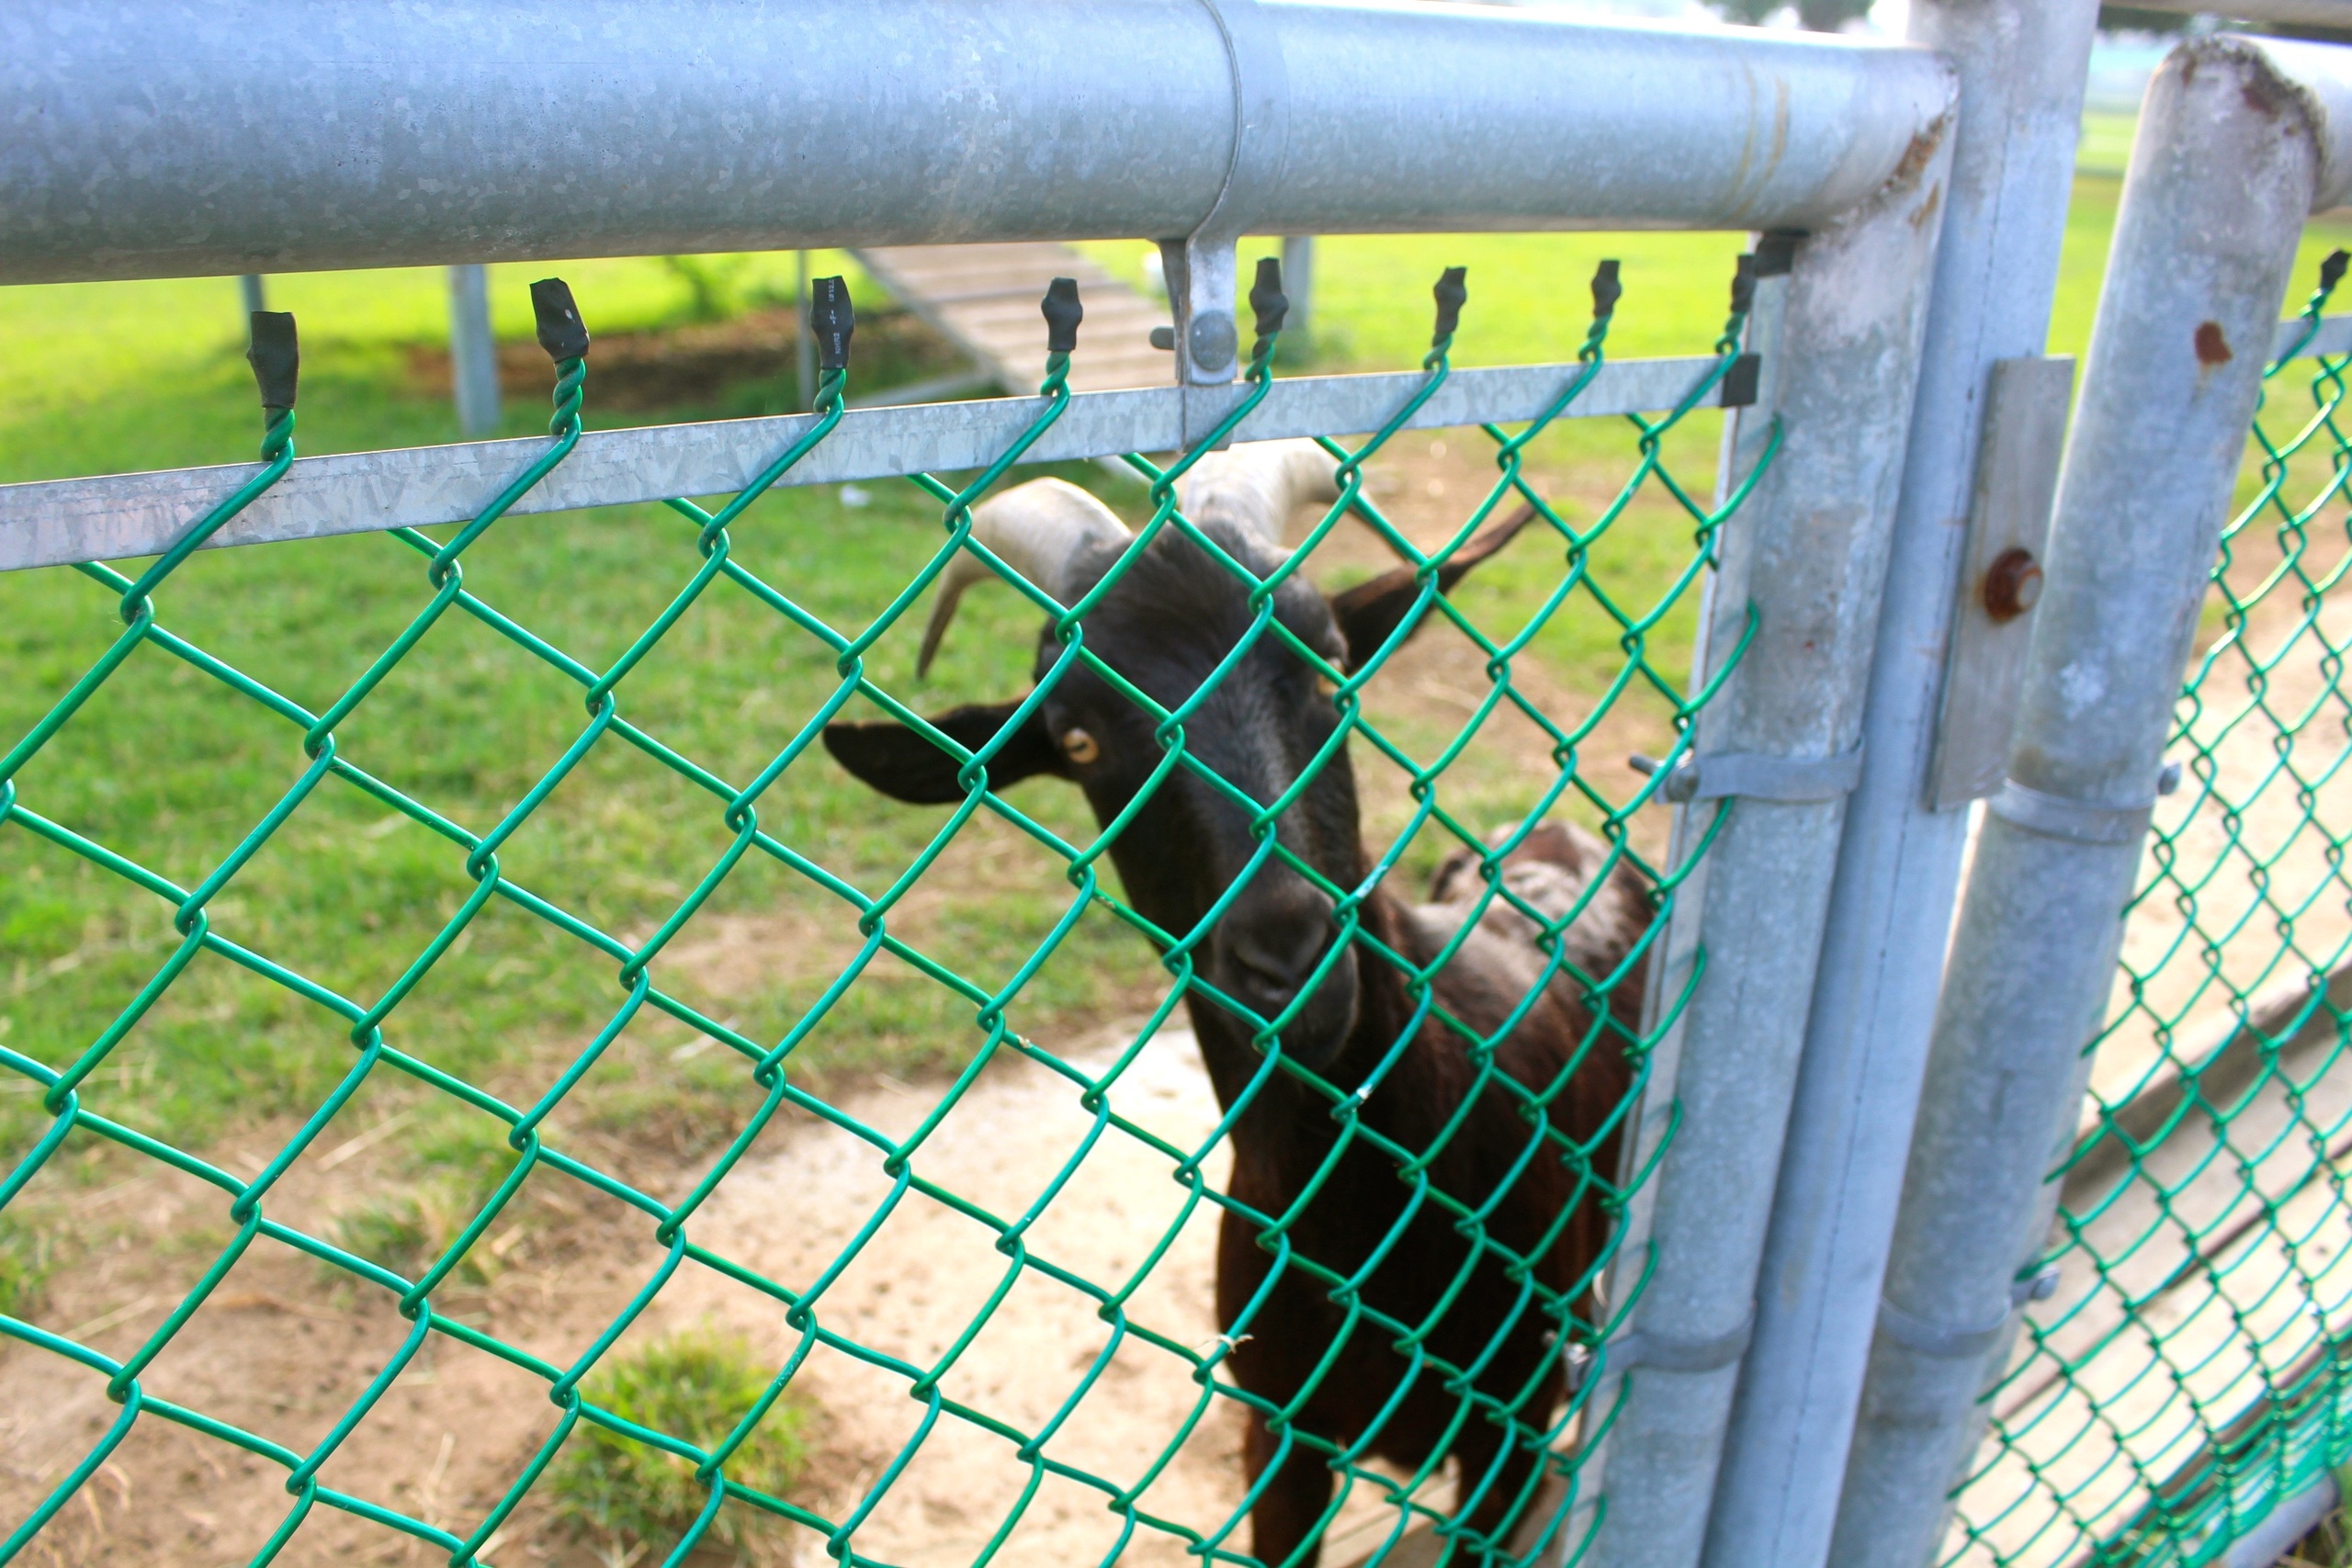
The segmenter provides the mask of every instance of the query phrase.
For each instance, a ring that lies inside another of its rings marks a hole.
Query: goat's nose
[[[1312,974],[1333,937],[1328,908],[1286,910],[1287,917],[1227,922],[1229,930],[1222,933],[1229,986],[1238,998],[1267,1017],[1285,1008]]]

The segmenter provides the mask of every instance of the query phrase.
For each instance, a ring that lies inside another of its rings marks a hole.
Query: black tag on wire
[[[1048,353],[1068,354],[1075,351],[1078,330],[1084,315],[1076,281],[1069,277],[1055,277],[1050,283],[1040,308],[1048,326]]]
[[[849,364],[855,313],[844,278],[839,275],[812,279],[808,324],[816,343],[820,370],[831,371],[845,370]]]
[[[1287,314],[1288,301],[1282,286],[1281,264],[1278,257],[1269,255],[1258,259],[1254,281],[1248,298],[1254,315],[1255,333],[1260,339],[1271,338],[1281,331]]]
[[[591,341],[566,281],[553,277],[532,282],[530,291],[536,318],[537,341],[553,361],[584,358]]]
[[[1615,259],[1603,259],[1599,263],[1591,281],[1592,313],[1595,320],[1605,320],[1611,317],[1623,291],[1620,277],[1620,262]]]
[[[258,310],[251,312],[249,346],[246,356],[253,369],[264,409],[291,409],[295,406],[299,376],[299,347],[295,315],[289,312]]]
[[[1432,345],[1443,344],[1457,330],[1461,310],[1466,301],[1465,266],[1446,267],[1432,291],[1437,307]]]

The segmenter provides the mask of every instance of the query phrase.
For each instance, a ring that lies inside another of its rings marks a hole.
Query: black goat
[[[1469,1546],[1498,1548],[1532,1495],[1540,1446],[1564,1392],[1562,1323],[1538,1300],[1588,1301],[1611,1223],[1592,1182],[1613,1172],[1617,1111],[1631,1081],[1622,1039],[1596,1018],[1580,982],[1548,971],[1528,916],[1498,897],[1432,984],[1437,1005],[1494,1045],[1488,1077],[1459,1032],[1418,1017],[1405,977],[1373,942],[1426,967],[1472,917],[1484,886],[1475,856],[1461,851],[1438,873],[1431,903],[1408,906],[1376,888],[1359,905],[1360,938],[1340,945],[1333,899],[1276,857],[1261,863],[1198,949],[1198,975],[1235,1007],[1192,989],[1185,1000],[1216,1093],[1229,1111],[1261,1070],[1261,1021],[1276,1021],[1283,1054],[1358,1103],[1351,1134],[1329,1094],[1289,1072],[1272,1076],[1232,1127],[1230,1199],[1257,1215],[1289,1218],[1283,1246],[1351,1281],[1363,1307],[1408,1331],[1443,1371],[1350,1310],[1330,1286],[1292,1262],[1250,1313],[1281,1257],[1258,1224],[1228,1209],[1220,1232],[1216,1306],[1239,1385],[1274,1409],[1313,1387],[1284,1426],[1342,1448],[1355,1442],[1408,1468],[1452,1455]],[[1246,583],[1172,529],[1134,560],[1084,622],[1088,648],[1170,709],[1192,698],[1251,626]],[[1261,804],[1289,790],[1333,736],[1340,716],[1311,668],[1269,632],[1227,671],[1183,724],[1190,752]],[[1191,932],[1252,860],[1247,813],[1182,767],[1164,778],[1110,849],[1131,906],[1166,932]],[[1148,714],[1077,665],[987,764],[992,789],[1040,773],[1077,782],[1103,823],[1130,807],[1163,755]],[[1644,986],[1634,950],[1652,907],[1630,869],[1590,886],[1607,859],[1589,834],[1544,823],[1503,863],[1502,880],[1551,922],[1582,907],[1562,946],[1586,976],[1616,978],[1602,1005],[1629,1028]],[[1185,515],[1261,578],[1283,559],[1279,533],[1295,501],[1331,493],[1329,463],[1308,443],[1238,449],[1205,460],[1185,486]],[[979,509],[975,534],[1064,604],[1096,586],[1131,536],[1098,501],[1058,480],[1034,480]],[[1254,1415],[1245,1452],[1253,1483],[1275,1468],[1252,1508],[1254,1551],[1267,1564],[1314,1565],[1335,1479],[1326,1456]],[[1410,570],[1397,570],[1327,601],[1295,576],[1274,596],[1277,618],[1306,645],[1351,671],[1401,625],[1419,592]],[[844,767],[881,792],[919,805],[961,801],[957,761],[913,730],[885,722],[832,724],[824,740]],[[1341,890],[1366,878],[1354,779],[1342,746],[1276,822],[1281,842]],[[971,750],[994,738],[1018,705],[963,706],[931,722]],[[967,554],[944,580],[922,655],[926,666],[964,587],[987,574]],[[1441,572],[1447,584],[1510,539],[1526,514],[1466,544]],[[1416,1189],[1422,1181],[1478,1215],[1474,1224]],[[1365,1133],[1419,1157],[1412,1174]],[[1039,676],[1061,650],[1048,635],[1039,644]]]

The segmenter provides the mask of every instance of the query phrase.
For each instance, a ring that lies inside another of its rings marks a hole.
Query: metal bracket
[[[1686,1339],[1637,1329],[1605,1344],[1606,1368],[1613,1373],[1643,1368],[1672,1372],[1693,1373],[1709,1371],[1734,1365],[1744,1356],[1752,1337],[1756,1314],[1752,1303],[1740,1324],[1725,1334],[1703,1340]]]
[[[1287,74],[1276,23],[1254,0],[1199,0],[1217,28],[1227,56],[1234,101],[1233,148],[1217,198],[1189,236],[1159,242],[1171,309],[1176,379],[1186,390],[1182,434],[1189,448],[1231,409],[1234,397],[1224,389],[1235,379],[1241,344],[1234,311],[1239,286],[1235,244],[1253,216],[1266,209],[1281,177],[1289,142]]]
[[[1975,490],[1950,634],[1934,753],[1928,773],[1928,802],[1931,809],[1951,809],[2002,787],[2031,631],[2030,609],[2039,598],[2075,367],[2072,358],[2030,356],[1995,362],[1988,384]]]
[[[1841,798],[1858,787],[1864,751],[1859,743],[1849,751],[1826,757],[1784,757],[1754,753],[1716,753],[1690,757],[1674,769],[1659,790],[1660,798],[1678,803],[1735,796],[1786,803],[1816,802]],[[1632,762],[1638,771],[1652,773],[1657,764],[1649,759],[1636,757]]]
[[[1897,1344],[1931,1359],[1956,1360],[1980,1358],[1996,1345],[2008,1326],[2015,1308],[2005,1309],[1994,1322],[1973,1328],[1953,1328],[1928,1322],[1882,1296],[1877,1320],[1877,1330]]]
[[[2041,792],[2008,779],[1987,803],[1988,811],[2015,826],[2047,836],[2086,844],[2130,844],[2138,842],[2149,827],[2154,801],[2133,806],[2113,806],[2075,800]]]
[[[1897,1344],[1933,1359],[1968,1359],[1981,1357],[1996,1346],[2017,1312],[2030,1302],[2046,1300],[2055,1293],[2061,1277],[2054,1264],[2010,1283],[2008,1307],[1993,1323],[1973,1328],[1956,1329],[1930,1323],[1882,1296],[1877,1321],[1878,1329]]]

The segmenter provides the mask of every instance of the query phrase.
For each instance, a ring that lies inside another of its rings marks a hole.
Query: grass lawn
[[[0,481],[239,459],[259,433],[231,279],[0,289]],[[1455,357],[1466,365],[1569,357],[1585,333],[1590,267],[1603,254],[1625,263],[1614,355],[1704,353],[1721,326],[1736,235],[1334,238],[1318,252],[1317,358],[1349,368],[1410,365],[1427,344],[1430,285],[1442,265],[1467,264],[1471,296]],[[154,647],[145,647],[17,777],[25,805],[178,882],[200,882],[303,773],[300,729]],[[474,887],[453,847],[354,787],[328,780],[209,908],[215,930],[364,1004],[384,992]],[[339,753],[472,831],[487,831],[586,727],[579,684],[474,620],[451,613],[337,732]],[[387,536],[199,553],[160,593],[161,623],[315,713],[332,702],[430,598],[422,557]],[[345,1024],[275,984],[200,954],[90,1080],[85,1104],[176,1142],[316,1104],[351,1063]],[[0,1044],[62,1066],[100,1033],[175,947],[164,903],[22,829],[0,831]],[[501,852],[509,877],[625,942],[654,930],[733,841],[716,796],[607,736]],[[609,1017],[621,998],[611,959],[495,899],[385,1025],[393,1044],[449,1071],[527,1097]],[[627,717],[732,784],[755,775],[838,687],[832,654],[820,640],[724,581],[703,597],[620,690]],[[468,587],[583,665],[605,668],[681,589],[698,565],[693,529],[662,507],[633,507],[504,523],[466,556]],[[299,444],[309,454],[454,439],[454,416],[413,379],[410,350],[446,330],[441,274],[414,270],[271,278],[271,304],[297,311],[306,341]],[[745,857],[663,956],[660,983],[753,1041],[778,1040],[858,950],[854,908],[816,883],[756,853]],[[910,485],[878,485],[856,506],[833,489],[775,492],[734,529],[739,561],[844,635],[864,629],[937,546],[938,508]],[[1047,934],[1071,897],[1058,860],[985,816],[975,820],[893,917],[893,929],[985,990],[1000,987]],[[112,592],[58,569],[0,578],[0,742],[25,733],[121,630]],[[886,956],[865,974],[795,1060],[812,1073],[936,1071],[977,1043],[971,999]],[[868,894],[888,886],[945,818],[879,803],[812,750],[759,804],[763,829]],[[741,1066],[649,1011],[599,1066],[582,1103],[615,1125],[682,1120],[698,1141],[732,1131]],[[1163,992],[1157,964],[1134,935],[1091,912],[1021,994],[1015,1027],[1054,1040],[1146,1009]],[[1006,593],[977,593],[932,679],[912,682],[913,626],[900,626],[868,656],[884,684],[924,709],[1022,689],[1035,623]],[[492,269],[499,331],[527,337],[526,279],[560,270],[600,332],[681,320],[691,301],[685,281],[651,260]],[[1655,494],[1595,546],[1594,577],[1622,604],[1646,608],[1690,559],[1690,526]],[[1623,667],[1616,624],[1579,596],[1533,642],[1527,658],[1574,719]],[[1622,421],[1566,425],[1532,454],[1573,521],[1589,523],[1634,462]],[[1530,535],[1456,597],[1498,639],[1525,623],[1560,576],[1560,549]],[[2117,186],[2086,178],[2069,232],[2052,348],[2078,352],[2086,333]],[[1542,785],[1505,748],[1473,746],[1445,786],[1487,821],[1526,809]],[[1418,756],[1435,755],[1462,716],[1408,694],[1382,716]],[[10,1163],[48,1119],[24,1080],[0,1081],[0,1143]],[[1091,836],[1076,794],[1041,783],[1015,801],[1070,842]],[[1648,661],[1668,682],[1687,670],[1692,606],[1683,602],[1649,633]],[[1669,448],[1686,484],[1707,492],[1716,422],[1694,417]],[[789,287],[789,256],[734,263],[730,285],[747,299]],[[1401,484],[1442,486],[1442,446],[1415,438]],[[707,407],[600,417],[592,353],[587,407],[591,425],[725,412]],[[1134,516],[1143,492],[1089,467],[1069,470]],[[1322,576],[1361,576],[1368,558],[1335,548]],[[507,400],[509,432],[538,428],[545,412]],[[1114,267],[1138,265],[1139,246],[1102,245]],[[1445,845],[1417,842],[1407,871],[1424,870]],[[1375,834],[1402,817],[1375,789]]]

